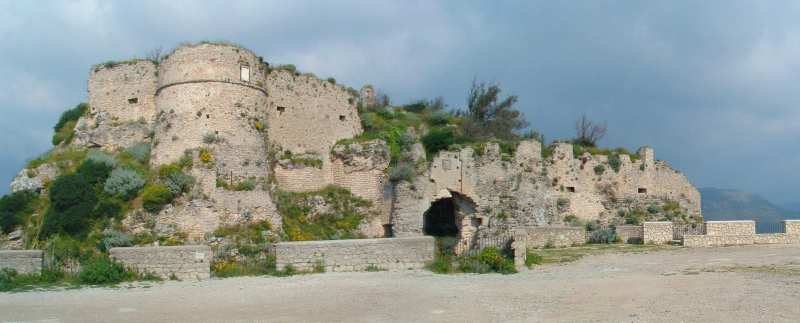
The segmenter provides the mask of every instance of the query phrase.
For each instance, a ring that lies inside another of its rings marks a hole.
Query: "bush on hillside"
[[[54,233],[63,232],[72,235],[83,233],[87,230],[90,217],[97,202],[97,196],[92,184],[84,176],[77,174],[61,176],[54,181],[51,187],[50,194],[50,207],[46,213],[42,229],[42,235],[46,237]]]
[[[34,211],[32,205],[38,198],[38,194],[28,190],[15,192],[0,198],[0,230],[5,233],[12,232],[13,228],[22,223],[24,216],[30,214]]]
[[[125,200],[129,200],[136,196],[146,182],[143,176],[134,170],[122,168],[119,168],[112,171],[105,183],[104,190],[107,194],[118,196]]]
[[[136,160],[143,164],[147,164],[149,160],[151,151],[151,145],[148,143],[138,143],[126,149],[126,152],[132,156]]]
[[[170,203],[174,197],[169,188],[162,184],[148,184],[144,189],[142,195],[143,208],[149,212],[156,213],[162,210],[164,206]]]
[[[81,177],[91,185],[93,186],[100,185],[102,186],[108,178],[113,168],[104,163],[95,161],[90,159],[86,159],[79,167],[75,175]]]
[[[79,118],[85,114],[88,109],[88,104],[82,103],[71,109],[64,111],[54,127],[55,132],[52,139],[52,143],[54,146],[63,143],[70,143],[74,135],[74,129]]]
[[[81,283],[93,285],[105,285],[118,283],[135,278],[135,275],[126,271],[123,265],[107,257],[95,257],[82,265],[78,278]]]
[[[452,129],[435,128],[422,138],[422,142],[429,156],[432,156],[442,150],[446,150],[450,146],[455,143],[455,135]]]

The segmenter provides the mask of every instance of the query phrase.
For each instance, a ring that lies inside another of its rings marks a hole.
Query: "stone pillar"
[[[800,220],[784,220],[785,234],[788,236],[800,238]]]
[[[643,225],[643,242],[646,244],[663,244],[671,242],[673,239],[673,223],[669,221],[665,221],[661,222],[645,222]]]
[[[512,247],[514,252],[514,261],[515,267],[518,271],[524,269],[526,265],[525,266],[527,251],[527,232],[523,229],[514,230]]]

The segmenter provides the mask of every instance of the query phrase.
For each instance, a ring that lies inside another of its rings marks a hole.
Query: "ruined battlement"
[[[202,43],[194,45],[185,45],[177,48],[164,59],[160,65],[158,82],[159,86],[158,92],[168,87],[180,84],[210,82],[221,82],[241,85],[258,89],[266,94],[266,84],[267,66],[259,56],[247,49],[232,45],[222,44]]]

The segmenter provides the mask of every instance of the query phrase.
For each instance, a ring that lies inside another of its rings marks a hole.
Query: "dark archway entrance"
[[[430,208],[424,213],[424,223],[423,230],[425,235],[438,236],[458,236],[459,230],[456,220],[456,207],[453,198],[442,198],[432,203]]]

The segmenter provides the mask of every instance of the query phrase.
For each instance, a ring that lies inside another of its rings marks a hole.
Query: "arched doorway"
[[[424,222],[423,231],[425,235],[438,236],[447,236],[456,237],[459,233],[459,227],[456,221],[456,206],[453,197],[446,197],[435,201],[432,203],[430,208],[424,213],[423,218]]]

